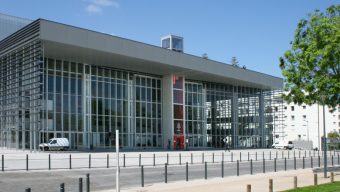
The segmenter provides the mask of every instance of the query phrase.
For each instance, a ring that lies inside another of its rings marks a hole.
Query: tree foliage
[[[283,96],[285,100],[299,104],[305,103],[308,104],[320,103],[328,106],[332,109],[339,105],[340,97],[339,98],[340,86],[340,4],[331,6],[323,13],[316,9],[314,13],[308,15],[308,19],[303,19],[298,23],[291,49],[285,52],[283,57],[280,57],[280,66],[284,79],[284,91],[288,93]]]
[[[236,57],[234,55],[231,59],[231,65],[237,67],[239,67],[239,63]]]
[[[334,131],[328,133],[328,138],[331,139],[336,139],[340,138],[340,136],[338,132]]]

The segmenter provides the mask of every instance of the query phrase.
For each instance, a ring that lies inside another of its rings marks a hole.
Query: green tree
[[[329,149],[331,150],[338,149],[339,149],[340,146],[339,142],[340,136],[338,132],[334,131],[330,132],[327,134],[328,142],[327,144]]]
[[[234,55],[231,59],[231,65],[237,67],[239,67],[239,63],[236,57]]]
[[[305,103],[307,104],[322,103],[334,110],[336,106],[338,106],[340,102],[339,91],[340,93],[340,8],[340,4],[331,6],[323,13],[316,9],[314,13],[308,15],[308,19],[303,19],[298,23],[291,49],[285,52],[284,56],[280,58],[280,66],[284,79],[284,90],[288,93],[283,96],[285,100],[299,104]]]
[[[334,131],[330,132],[329,132],[327,137],[330,139],[336,139],[340,138],[340,136],[338,132]]]

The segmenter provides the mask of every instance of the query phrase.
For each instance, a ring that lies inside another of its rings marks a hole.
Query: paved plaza
[[[276,171],[281,174],[290,172],[295,169],[300,170],[309,170],[311,173],[311,167],[316,167],[323,166],[323,160],[321,152],[313,151],[292,151],[261,149],[253,150],[211,151],[141,152],[124,152],[120,154],[121,176],[121,186],[122,190],[128,190],[137,191],[143,189],[153,191],[158,191],[151,186],[158,186],[164,184],[165,180],[165,164],[168,160],[167,171],[167,186],[171,186],[175,183],[184,183],[185,190],[186,170],[186,162],[188,162],[188,178],[189,182],[194,184],[203,179],[206,182],[214,182],[224,176],[223,181],[229,181],[229,178],[242,178],[246,176],[253,178],[259,176],[263,176]],[[59,152],[36,152],[8,150],[0,150],[4,156],[4,171],[0,172],[0,191],[9,192],[7,191],[19,192],[23,191],[26,187],[31,187],[33,191],[42,191],[47,192],[58,191],[60,183],[65,183],[66,187],[66,191],[78,191],[78,179],[83,178],[85,188],[85,174],[90,173],[91,191],[107,191],[115,188],[115,173],[116,153],[111,153]],[[328,160],[329,165],[339,165],[338,152],[328,152],[329,157]],[[144,177],[144,188],[141,188],[141,171],[142,167],[139,164],[143,165]],[[26,155],[28,155],[28,171],[26,171],[27,165]],[[207,166],[207,171],[205,174],[205,161]],[[297,163],[294,166],[294,155]],[[123,158],[125,155],[125,168]],[[50,166],[48,158],[50,154]],[[71,167],[70,164],[70,154],[71,156]],[[222,166],[222,157],[224,160]],[[318,155],[321,156],[319,161]]]

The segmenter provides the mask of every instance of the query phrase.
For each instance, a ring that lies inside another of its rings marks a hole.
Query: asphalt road
[[[95,191],[113,189],[115,188],[115,168],[99,168],[91,169],[86,168],[82,169],[73,170],[31,171],[22,171],[0,172],[0,192],[24,192],[26,187],[31,187],[32,192],[54,192],[59,190],[60,183],[65,183],[65,191],[78,191],[78,179],[82,176],[84,184],[83,185],[85,190],[85,176],[88,172],[90,175],[91,191]],[[120,180],[122,189],[127,189],[131,187],[141,186],[141,167],[127,167],[120,170],[121,175]],[[155,183],[165,182],[165,168],[163,164],[162,166],[144,166],[144,185],[146,186]],[[178,181],[180,180],[184,181],[186,178],[186,168],[185,163],[181,165],[169,165],[167,168],[168,182]],[[200,164],[188,164],[189,180],[200,179],[205,179],[205,164],[198,163]],[[207,163],[207,179],[217,177],[221,177],[222,171],[222,166],[221,162],[215,163]],[[224,165],[224,177],[232,176],[236,176],[237,172],[237,162],[226,162]],[[250,161],[243,161],[239,163],[239,175],[250,174]],[[253,174],[263,174],[263,160],[253,161]],[[265,160],[265,172],[274,172],[274,160]],[[280,159],[276,163],[277,167],[277,171],[285,171],[284,160]],[[287,159],[287,170],[290,170],[294,169],[294,162],[293,158]],[[303,158],[299,159],[296,159],[296,169],[303,169]],[[311,168],[311,159],[307,158],[305,161],[305,168]],[[318,167],[318,159],[313,157],[313,167]],[[321,158],[320,164],[323,165],[323,159]],[[331,165],[331,159],[329,158],[329,165]],[[337,160],[333,162],[337,165]]]

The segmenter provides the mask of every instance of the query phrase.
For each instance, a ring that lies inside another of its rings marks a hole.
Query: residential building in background
[[[292,141],[312,141],[312,147],[315,148],[321,149],[321,138],[323,135],[323,106],[316,104],[310,106],[305,104],[301,105],[289,104],[285,102],[283,111],[284,117],[283,125],[285,134],[285,139]],[[328,133],[333,131],[340,132],[340,111],[339,106],[334,112],[330,112],[329,108],[325,106],[326,132]]]
[[[0,41],[0,146],[21,149],[36,149],[39,144],[57,136],[69,138],[71,149],[115,149],[115,129],[119,130],[120,146],[125,149],[165,149],[222,148],[228,146],[232,148],[269,148],[273,142],[273,131],[278,121],[274,122],[275,113],[279,113],[282,108],[274,108],[278,103],[282,104],[275,91],[282,88],[282,79],[254,71],[234,67],[230,65],[183,53],[183,41],[172,44],[174,50],[151,45],[42,19],[38,19],[6,38]],[[184,39],[176,36],[170,36],[175,41]]]

